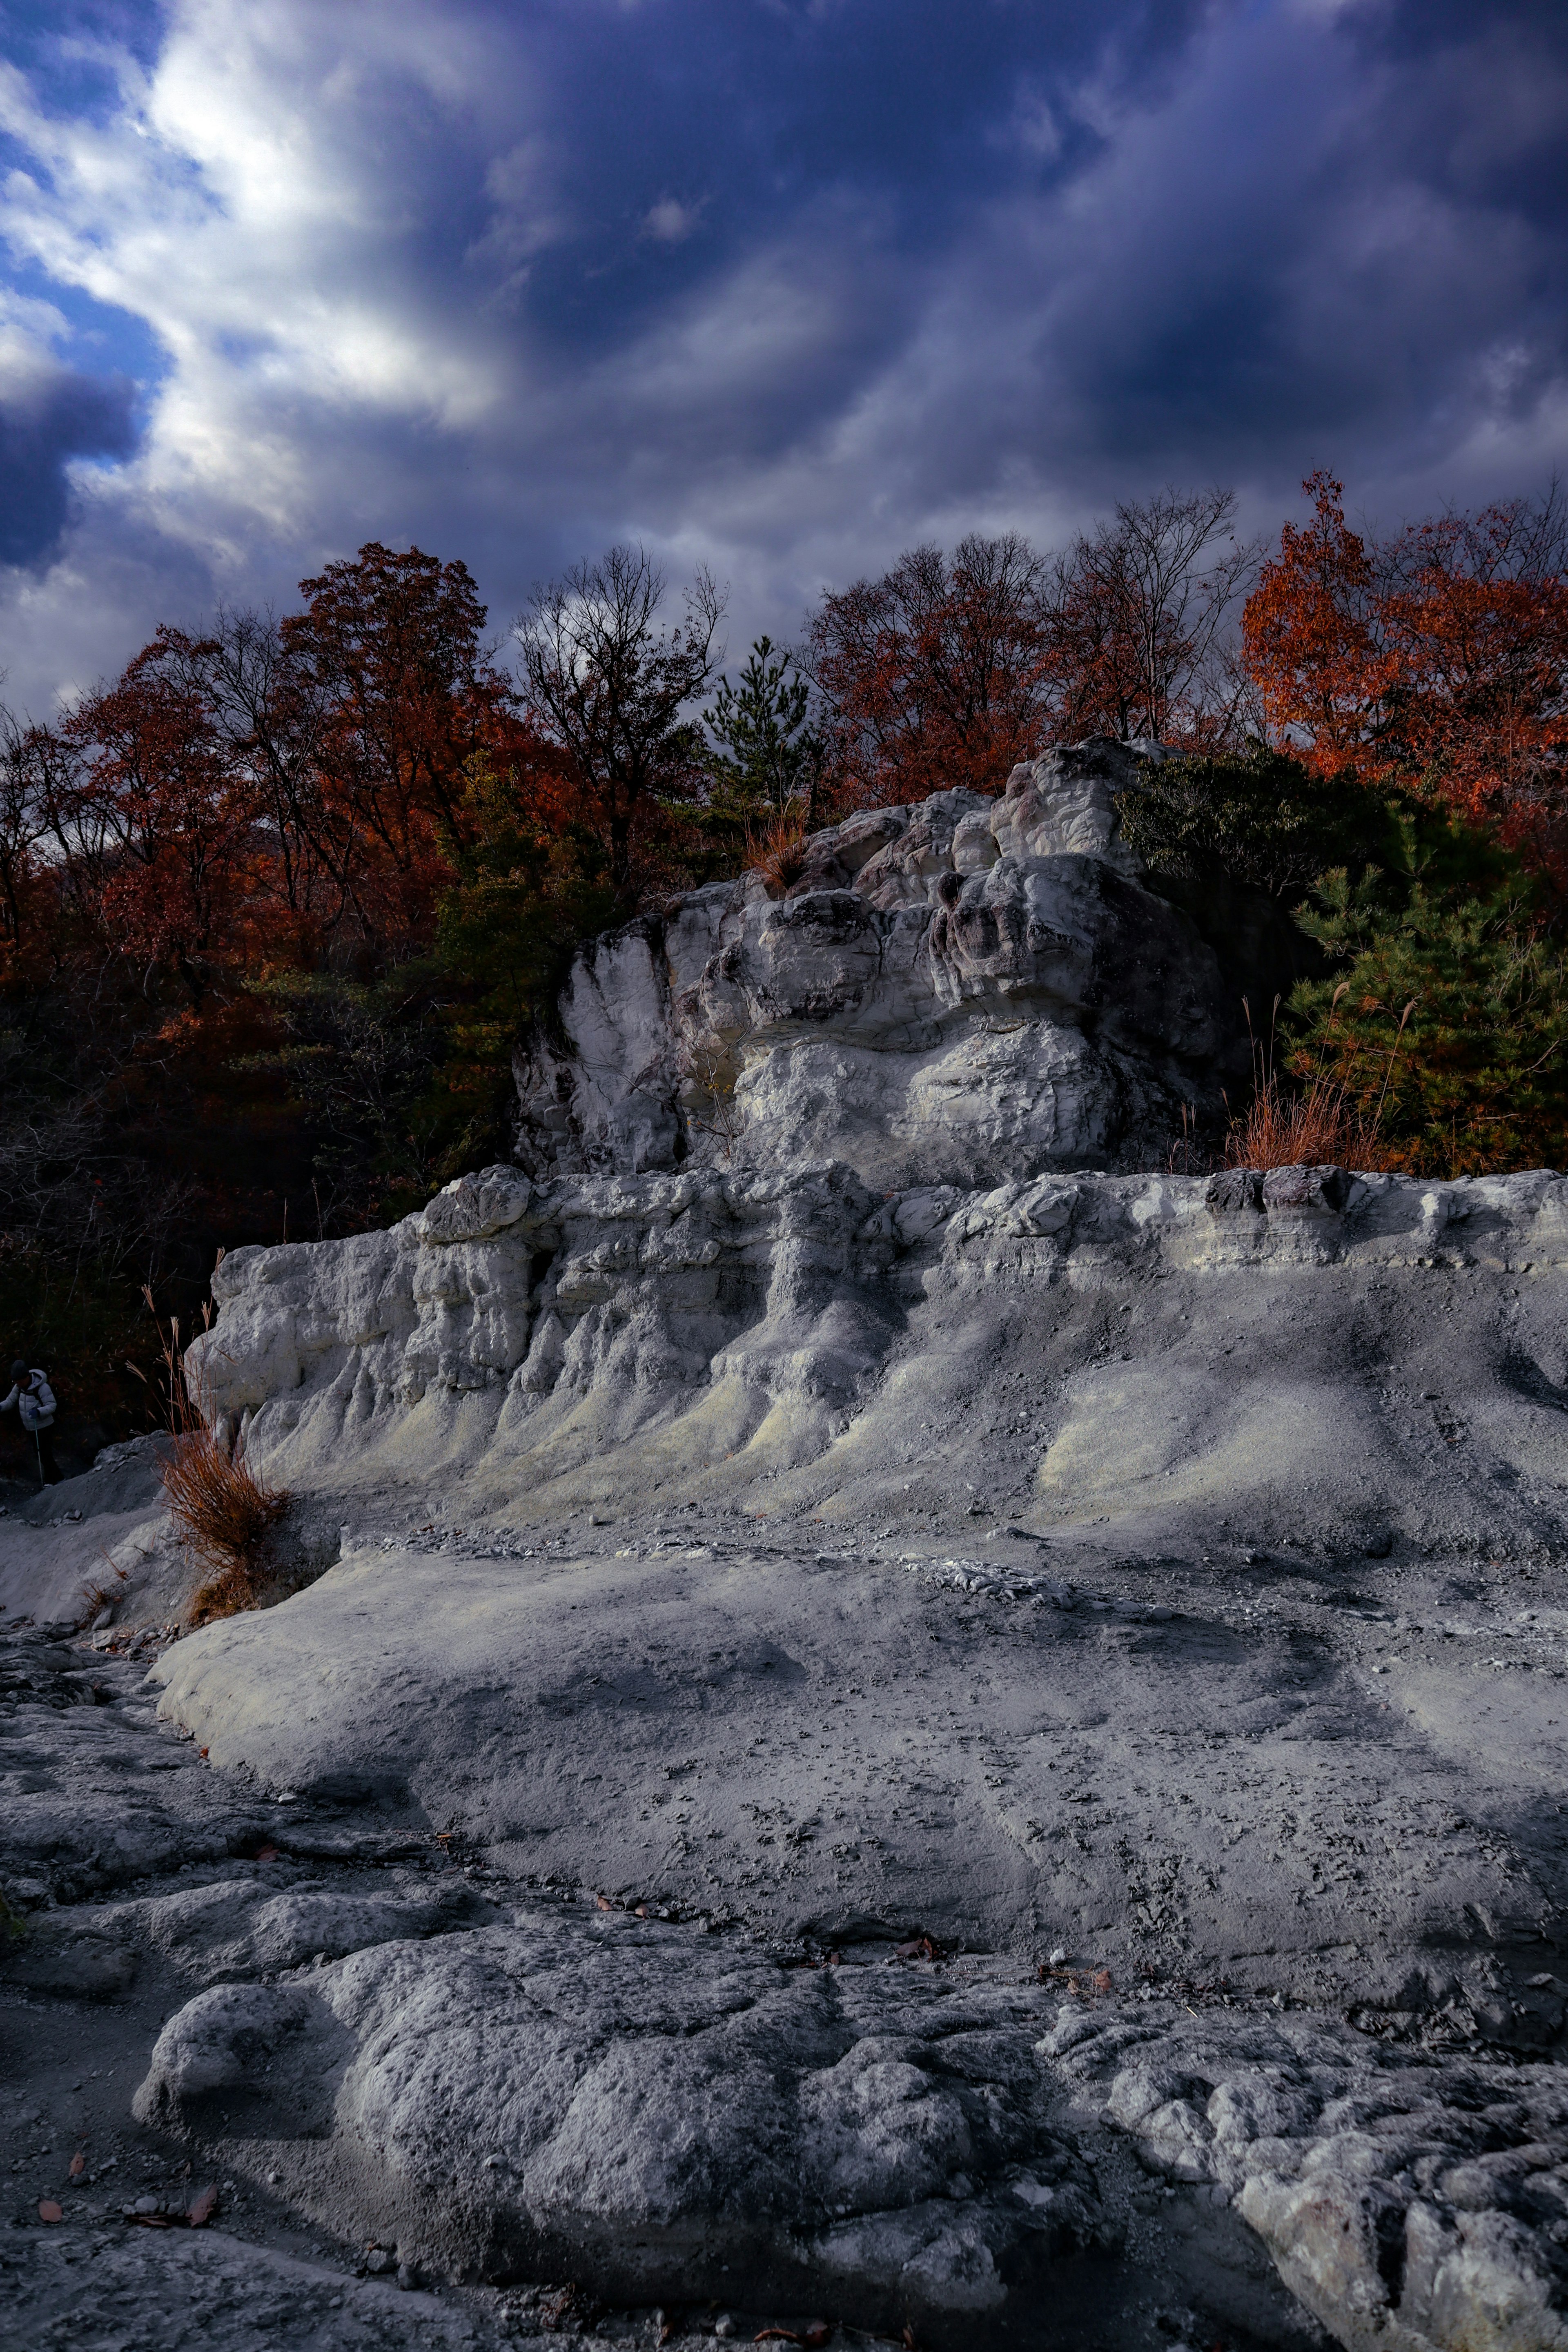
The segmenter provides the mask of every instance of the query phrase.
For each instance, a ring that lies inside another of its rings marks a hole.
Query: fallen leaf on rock
[[[254,1858],[258,1862],[267,1862],[279,1858],[279,1849],[271,1843],[266,1843],[258,1849]]]
[[[799,2345],[805,2340],[803,2336],[789,2329],[775,2326],[763,2329],[753,2337],[753,2341],[759,2343],[765,2341],[780,2341]]]
[[[815,2348],[826,2346],[833,2332],[831,2323],[816,2322],[809,2326],[804,2332],[801,2340],[806,2347]]]
[[[202,2228],[207,2223],[218,2205],[218,2193],[215,2186],[209,2186],[199,2192],[189,2208],[187,2219],[191,2228]]]
[[[40,2221],[50,2224],[61,2223],[64,2218],[63,2210],[58,2203],[47,2199],[40,2199],[37,2205],[37,2211]]]
[[[595,1895],[596,1907],[603,1911],[610,1911],[616,1908],[614,1903],[603,1895]]]
[[[199,1748],[198,1753],[202,1759],[206,1760],[209,1755],[209,1749],[205,1746]]]
[[[935,1961],[942,1957],[941,1948],[929,1935],[922,1935],[895,1947],[895,1956],[901,1958],[922,1958]]]
[[[174,2220],[168,2215],[161,2213],[131,2213],[124,2217],[134,2225],[156,2229],[168,2229],[175,2226]]]
[[[70,2178],[74,2179],[79,2179],[86,2168],[86,2157],[79,2152],[71,2160],[68,2169]]]
[[[1092,1987],[1095,1992],[1100,1994],[1109,1993],[1112,1988],[1111,1973],[1107,1969],[1102,1969],[1095,1972],[1091,1979]]]
[[[902,2342],[906,2347],[906,2352],[916,2352],[916,2340],[912,2326],[907,2323],[902,2332]]]

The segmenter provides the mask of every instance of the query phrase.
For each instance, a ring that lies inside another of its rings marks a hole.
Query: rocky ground
[[[1110,1558],[1103,1541],[971,1529],[967,1554],[878,1531],[828,1551],[809,1522],[787,1542],[700,1506],[668,1523],[593,1528],[350,1529],[338,1565],[283,1607],[171,1643],[154,1627],[16,1629],[4,1646],[5,1885],[17,1920],[3,1979],[11,2220],[0,2279],[30,2342],[442,2343],[585,2328],[633,2341],[816,2323],[924,2344],[1542,2346],[1564,2341],[1568,2091],[1559,2066],[1564,1591],[1556,1563],[1233,1545],[1195,1557]],[[219,2202],[200,2231],[178,2219],[210,2187]]]

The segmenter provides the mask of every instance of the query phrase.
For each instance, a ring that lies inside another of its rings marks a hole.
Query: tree
[[[629,898],[640,839],[662,810],[697,802],[708,772],[706,747],[691,709],[708,688],[716,666],[715,641],[724,601],[708,572],[700,569],[686,595],[684,623],[671,630],[656,625],[667,588],[666,577],[641,547],[620,546],[535,591],[515,631],[523,693],[531,718],[575,770],[587,815],[604,844],[612,887]]]
[[[825,595],[809,625],[810,672],[823,703],[829,765],[840,797],[854,805],[914,801],[952,785],[995,793],[1013,765],[1041,747],[1048,724],[1042,601],[1046,567],[1023,537],[1010,532],[999,537],[966,536],[950,560],[934,545],[910,549],[883,577]]]
[[[1273,734],[1289,740],[1321,773],[1352,766],[1379,730],[1379,713],[1396,676],[1391,652],[1384,639],[1377,573],[1365,542],[1344,521],[1342,483],[1320,470],[1302,483],[1315,511],[1311,524],[1282,526],[1279,553],[1264,563],[1243,614],[1243,656],[1258,689],[1266,725]]]
[[[219,607],[211,634],[198,640],[181,639],[184,659],[205,695],[232,761],[248,773],[276,844],[281,897],[291,918],[319,914],[329,935],[353,898],[354,831],[351,811],[338,808],[323,787],[322,744],[332,715],[328,683],[312,667],[305,640],[285,640],[272,614]],[[323,876],[331,888],[333,905],[321,908],[318,885]]]
[[[765,635],[754,643],[736,689],[722,677],[704,720],[716,748],[711,759],[713,784],[706,813],[707,826],[742,829],[762,818],[779,820],[791,815],[809,828],[822,758],[822,741],[809,723],[810,688],[789,650],[777,651]]]
[[[291,668],[279,677],[279,714],[308,735],[316,789],[299,807],[302,828],[352,898],[367,935],[380,943],[426,929],[446,872],[437,844],[440,831],[458,833],[467,786],[510,700],[506,682],[486,658],[482,643],[486,614],[466,564],[441,562],[416,548],[399,554],[374,541],[300,585],[310,601],[305,613],[285,618],[278,635]]]
[[[195,1005],[202,1002],[207,958],[229,945],[231,925],[245,890],[256,807],[246,779],[230,765],[210,709],[188,673],[178,633],[163,631],[134,657],[119,681],[83,699],[60,731],[82,753],[79,763],[58,763],[50,790],[50,825],[79,901],[114,951],[146,967],[145,988],[160,966],[176,973]]]
[[[1540,886],[1517,858],[1475,829],[1424,813],[1401,816],[1399,852],[1386,870],[1369,869],[1356,881],[1342,867],[1324,874],[1298,920],[1331,959],[1331,978],[1298,987],[1289,1006],[1291,1072],[1342,1091],[1346,1103],[1412,1172],[1449,1176],[1563,1163],[1568,1128],[1568,982],[1559,947],[1542,923]]]
[[[1289,754],[1254,742],[1239,752],[1196,752],[1182,758],[1139,763],[1146,772],[1117,798],[1121,835],[1153,874],[1200,884],[1221,878],[1268,894],[1293,908],[1325,871],[1339,866],[1359,875],[1371,864],[1385,861],[1397,848],[1398,811],[1342,772],[1325,776]]]
[[[1464,815],[1499,814],[1516,838],[1537,818],[1555,814],[1562,795],[1568,741],[1568,509],[1554,483],[1544,499],[1498,503],[1472,515],[1454,512],[1405,530],[1378,552],[1381,621],[1394,678],[1386,695],[1380,749],[1399,772]]]
[[[1568,729],[1568,509],[1554,485],[1542,499],[1515,500],[1408,526],[1385,541],[1368,541],[1345,523],[1341,482],[1321,471],[1303,484],[1315,509],[1311,524],[1283,526],[1279,553],[1265,564],[1243,616],[1243,649],[1268,727],[1323,773],[1346,767],[1369,783],[1398,783],[1470,818],[1483,816],[1559,866]]]
[[[1051,702],[1058,733],[1068,740],[1093,734],[1214,744],[1235,733],[1238,686],[1226,660],[1230,617],[1257,564],[1259,548],[1235,537],[1235,492],[1215,488],[1184,492],[1167,488],[1148,501],[1118,504],[1114,522],[1100,521],[1053,565],[1047,604]]]
[[[13,973],[26,935],[36,929],[35,908],[41,891],[47,895],[47,885],[40,869],[39,846],[50,832],[49,809],[58,794],[58,768],[67,752],[50,731],[18,720],[9,709],[0,705],[0,950],[5,950],[5,964]]]

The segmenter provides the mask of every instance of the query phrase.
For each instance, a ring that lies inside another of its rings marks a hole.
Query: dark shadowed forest
[[[540,589],[515,625],[496,633],[462,562],[372,543],[301,583],[297,611],[219,610],[201,635],[163,627],[116,678],[47,722],[0,713],[0,1313],[11,1348],[51,1367],[83,1448],[155,1412],[158,1333],[142,1295],[189,1323],[221,1246],[334,1235],[397,1218],[463,1168],[509,1153],[511,1053],[580,938],[746,864],[785,877],[794,842],[849,809],[961,785],[995,793],[1016,761],[1097,733],[1176,746],[1123,821],[1153,872],[1185,890],[1226,878],[1269,890],[1321,944],[1324,973],[1281,1008],[1265,1079],[1288,1097],[1329,1089],[1390,1163],[1434,1174],[1568,1161],[1561,912],[1568,866],[1568,571],[1565,504],[1549,494],[1366,536],[1347,522],[1337,482],[1308,481],[1309,516],[1268,546],[1239,541],[1228,492],[1169,493],[1117,512],[1055,554],[1010,535],[910,550],[883,576],[824,594],[791,649],[762,641],[726,668],[723,592],[707,576],[672,585],[641,550],[620,548]]]

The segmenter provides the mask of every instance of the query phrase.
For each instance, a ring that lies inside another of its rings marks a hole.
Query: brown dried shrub
[[[1352,1086],[1356,1054],[1332,1069],[1329,1056],[1337,1047],[1332,1010],[1317,1065],[1307,1072],[1300,1092],[1289,1090],[1275,1067],[1273,1031],[1266,1046],[1254,1036],[1255,1092],[1244,1115],[1231,1119],[1223,1154],[1225,1166],[1262,1170],[1303,1165],[1334,1165],[1365,1171],[1395,1170],[1403,1164],[1397,1150],[1381,1139],[1379,1129],[1390,1080],[1413,1006],[1406,1005],[1392,1046],[1385,1054],[1381,1085],[1370,1115],[1363,1110]],[[1332,1000],[1335,1008],[1345,991],[1342,984]]]
[[[243,1436],[237,1439],[231,1454],[207,1426],[180,1433],[163,1466],[162,1486],[186,1551],[211,1572],[192,1601],[189,1622],[195,1625],[258,1605],[269,1581],[262,1561],[264,1539],[288,1508],[288,1492],[266,1486],[245,1463]]]
[[[773,818],[758,832],[747,832],[747,867],[758,872],[770,887],[780,890],[788,888],[805,872],[806,835],[803,815],[792,806]]]
[[[203,1397],[192,1382],[180,1349],[178,1318],[171,1318],[166,1338],[161,1331],[167,1384],[169,1423],[174,1441],[162,1466],[162,1485],[179,1538],[188,1553],[209,1573],[192,1601],[188,1622],[195,1626],[259,1605],[274,1580],[265,1563],[265,1538],[288,1509],[289,1492],[264,1485],[246,1464],[243,1431],[227,1445],[215,1431]]]

